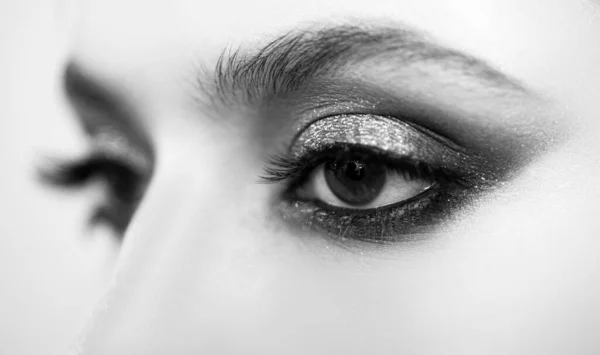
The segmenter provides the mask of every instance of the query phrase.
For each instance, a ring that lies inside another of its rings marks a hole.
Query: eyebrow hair
[[[459,51],[436,44],[417,31],[404,28],[343,25],[316,30],[306,29],[289,32],[273,40],[255,53],[245,53],[240,49],[223,51],[218,59],[214,73],[214,91],[222,103],[241,98],[251,102],[297,90],[312,78],[323,75],[333,75],[343,67],[369,59],[384,57],[406,65],[434,63],[450,70],[457,70],[464,75],[487,85],[502,89],[520,92],[528,92],[520,82],[495,69],[484,61]],[[202,76],[198,79],[200,86],[205,89],[206,78]]]

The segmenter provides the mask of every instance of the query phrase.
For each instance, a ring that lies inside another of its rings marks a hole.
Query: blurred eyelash
[[[78,187],[86,185],[101,169],[101,166],[107,164],[108,157],[91,157],[80,159],[68,159],[60,160],[56,159],[45,165],[40,170],[40,176],[44,182],[57,187]]]
[[[51,186],[68,189],[82,188],[94,181],[103,181],[107,187],[106,195],[102,203],[98,206],[91,217],[90,224],[101,223],[105,222],[115,229],[118,233],[123,233],[141,197],[143,189],[144,174],[137,169],[121,159],[97,152],[81,159],[65,160],[54,160],[40,169],[40,176],[43,182]]]
[[[88,157],[80,159],[68,160],[56,160],[41,170],[42,181],[58,187],[73,188],[82,187],[89,183],[93,178],[103,178],[107,180],[116,194],[124,200],[132,199],[128,194],[133,190],[126,187],[141,178],[141,174],[126,163],[118,159],[99,153],[94,153]]]

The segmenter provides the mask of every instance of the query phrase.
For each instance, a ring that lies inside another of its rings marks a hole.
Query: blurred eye
[[[306,182],[298,189],[298,196],[303,199],[320,201],[327,205],[346,208],[365,209],[385,206],[397,203],[413,198],[431,187],[433,182],[426,178],[417,176],[409,172],[409,170],[391,166],[381,159],[370,153],[344,150],[332,159],[327,160],[316,167],[310,174]]]
[[[90,137],[91,148],[89,153],[81,158],[53,161],[48,165],[43,166],[41,171],[43,180],[53,186],[68,189],[84,188],[89,185],[99,185],[103,191],[99,201],[95,201],[95,208],[90,218],[90,225],[104,224],[112,228],[119,239],[124,233],[144,193],[152,172],[152,164],[151,160],[144,150],[135,145],[123,131],[108,125],[100,125]]]
[[[70,189],[75,188],[81,188],[93,183],[100,183],[104,190],[104,196],[98,203],[90,219],[90,224],[105,223],[115,230],[116,234],[120,235],[124,232],[143,193],[146,177],[144,173],[124,159],[117,157],[113,157],[100,153],[94,153],[89,156],[78,160],[58,162],[42,171],[44,181],[54,186]]]

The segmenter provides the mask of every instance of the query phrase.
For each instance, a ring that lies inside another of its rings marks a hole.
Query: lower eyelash
[[[296,222],[300,227],[304,227],[321,232],[332,239],[342,241],[351,240],[383,244],[399,242],[415,241],[430,233],[437,226],[461,206],[468,194],[465,190],[457,186],[451,188],[435,185],[426,191],[407,200],[394,204],[371,209],[356,210],[329,206],[317,201],[294,201],[290,203],[284,203],[282,207],[283,219]]]

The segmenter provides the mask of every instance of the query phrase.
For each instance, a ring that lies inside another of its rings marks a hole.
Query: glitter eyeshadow
[[[299,131],[292,143],[288,152],[293,161],[308,162],[301,174],[288,174],[296,176],[285,196],[281,210],[285,220],[329,236],[337,240],[350,240],[383,243],[413,240],[418,236],[425,236],[489,187],[493,186],[495,175],[487,168],[485,160],[446,138],[419,126],[407,123],[398,118],[369,114],[347,114],[325,117],[314,121]],[[380,162],[399,171],[419,171],[415,178],[431,179],[433,186],[418,195],[388,205],[366,209],[347,208],[330,205],[317,199],[306,200],[299,192],[316,165],[327,161],[341,149],[347,151],[357,150],[377,157]],[[295,167],[299,164],[288,164]]]
[[[466,153],[451,142],[444,138],[395,118],[368,114],[357,114],[353,115],[340,115],[327,117],[314,122],[299,133],[290,149],[291,155],[297,158],[304,156],[309,152],[322,151],[334,145],[344,144],[376,149],[387,152],[391,155],[429,164],[441,168],[469,172],[482,171],[478,167],[485,163],[479,157]]]

